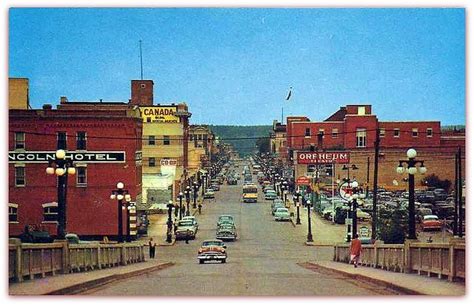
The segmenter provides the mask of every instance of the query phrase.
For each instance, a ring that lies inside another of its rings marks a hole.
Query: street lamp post
[[[197,182],[193,182],[193,188],[194,192],[193,197],[193,208],[196,209],[197,207],[196,202],[198,194],[198,189],[199,187]]]
[[[286,206],[287,195],[286,191],[288,188],[288,186],[286,180],[282,182],[283,186],[282,184],[282,198],[284,201],[284,202]]]
[[[313,242],[312,230],[311,229],[311,201],[309,200],[307,200],[306,205],[307,203],[308,217],[308,227],[307,242]]]
[[[357,213],[358,203],[357,201],[359,198],[364,200],[365,196],[364,190],[361,186],[360,188],[359,185],[357,181],[353,181],[349,184],[352,189],[352,194],[350,197],[350,201],[352,201],[352,238],[354,237],[357,232]]]
[[[126,215],[127,219],[126,224],[127,222],[127,233],[126,240],[127,242],[131,242],[131,236],[130,231],[131,233],[130,220],[130,214],[131,210],[135,209],[136,207],[137,206],[133,203],[129,202],[128,201]]]
[[[167,206],[168,210],[168,214],[167,229],[167,237],[166,242],[171,243],[172,241],[172,228],[173,224],[172,217],[172,210],[174,206],[173,202],[174,201],[170,200]]]
[[[179,218],[181,221],[183,214],[182,216],[183,212],[183,203],[182,205],[183,196],[184,196],[182,192],[179,192],[178,196],[179,200]]]
[[[124,210],[123,202],[124,198],[127,203],[131,201],[131,197],[127,190],[124,189],[124,185],[121,181],[116,184],[117,189],[112,191],[110,198],[110,199],[114,200],[117,199],[118,222],[118,242],[121,243],[123,242],[123,208]]]
[[[414,191],[415,183],[414,176],[418,171],[416,165],[420,163],[419,171],[421,174],[425,174],[427,170],[425,166],[423,160],[415,160],[417,153],[415,149],[411,148],[407,150],[407,154],[408,160],[400,160],[399,165],[395,171],[400,174],[408,173],[409,197],[408,214],[408,227],[409,225],[408,239],[416,239],[416,234],[415,211],[415,202]],[[402,165],[407,164],[407,169]]]
[[[296,192],[295,197],[296,195],[296,200],[295,204],[296,202],[297,214],[296,223],[297,225],[301,224],[300,215],[300,204],[299,199],[300,193],[298,192]]]
[[[73,164],[72,160],[65,160],[66,152],[61,149],[56,151],[55,156],[56,157],[54,161],[49,161],[46,169],[46,173],[50,175],[56,174],[57,178],[58,215],[57,238],[64,241],[67,229],[67,176],[75,174],[76,170]]]
[[[360,169],[354,164],[352,164],[351,167],[345,165],[342,167],[342,171],[343,170],[347,171],[347,181],[350,181],[350,169],[355,170]]]
[[[187,204],[186,211],[186,216],[190,216],[190,196],[191,190],[189,186],[186,186],[185,194],[186,198],[186,206]]]

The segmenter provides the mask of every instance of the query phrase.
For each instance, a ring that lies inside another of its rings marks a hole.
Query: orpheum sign
[[[327,164],[334,163],[339,164],[350,163],[350,152],[297,152],[297,164]]]

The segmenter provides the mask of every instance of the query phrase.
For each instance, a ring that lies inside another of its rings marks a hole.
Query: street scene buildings
[[[189,23],[191,47],[182,48],[183,37],[169,40],[170,45],[150,50],[162,70],[143,78],[142,40],[139,40],[140,78],[117,71],[102,79],[100,71],[90,72],[101,79],[86,95],[80,81],[59,90],[43,81],[33,68],[11,68],[8,83],[8,185],[9,295],[55,295],[252,296],[365,296],[408,295],[465,296],[467,212],[466,130],[463,99],[457,93],[440,91],[434,106],[414,91],[389,103],[404,105],[409,97],[418,108],[426,107],[428,114],[393,109],[383,98],[393,99],[394,91],[384,92],[388,82],[372,88],[373,77],[356,68],[332,74],[344,59],[356,66],[358,59],[333,58],[304,39],[323,31],[331,50],[337,35],[349,35],[337,27],[329,31],[310,26],[319,12],[323,18],[329,11],[256,9],[243,12],[206,10],[184,11],[203,23],[212,11],[225,34],[211,44],[202,42],[201,30],[219,32],[213,25]],[[264,18],[292,20],[295,12],[312,15],[294,38],[296,54],[318,53],[297,66],[298,73],[288,72],[288,82],[301,82],[301,88],[285,86],[286,98],[272,103],[279,71],[265,72],[272,65],[282,68],[271,48],[263,47],[281,35],[281,29]],[[243,27],[251,14],[268,12],[258,19],[259,34],[248,41],[224,20],[229,17]],[[359,46],[372,55],[360,57],[368,65],[387,61],[384,56],[407,50],[390,50],[379,44],[386,51],[373,55],[367,45]],[[434,81],[416,69],[410,72],[414,81],[435,88]],[[179,10],[144,9],[157,18],[180,15]],[[446,10],[446,14],[464,25],[464,9]],[[313,75],[315,69],[300,69],[319,60],[327,76]],[[21,9],[15,9],[10,22],[24,24],[27,18]],[[452,21],[428,17],[423,10],[414,10],[431,25]],[[89,16],[84,10],[51,10],[56,13]],[[330,99],[313,90],[321,82]],[[442,90],[464,87],[464,78],[447,87]],[[17,53],[10,64],[14,67],[26,57]],[[419,48],[435,59],[438,50]],[[351,16],[364,27],[369,18]],[[193,66],[191,81],[187,66],[172,57]],[[46,17],[35,9],[28,9],[29,14]],[[341,40],[344,50],[351,54],[347,41]],[[357,86],[359,73],[368,79]],[[126,9],[118,14],[129,17],[134,15]],[[12,31],[13,40],[26,36]],[[114,84],[112,90],[105,89],[107,80]],[[445,52],[464,53],[444,46]],[[265,56],[254,54],[256,50],[266,50]],[[277,29],[268,37],[267,26]],[[101,69],[116,69],[116,65],[109,64]],[[247,52],[252,55],[233,63]],[[219,53],[236,52],[228,58]],[[352,80],[344,80],[344,74],[352,75]],[[456,43],[464,45],[464,35]],[[90,100],[87,94],[101,97]]]

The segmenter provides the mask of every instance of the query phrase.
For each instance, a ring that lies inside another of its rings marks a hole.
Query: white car
[[[288,209],[283,207],[281,208],[277,208],[274,214],[274,219],[277,221],[289,221],[290,219],[290,214]]]
[[[195,216],[186,216],[182,218],[183,221],[188,220],[188,221],[192,221],[193,225],[196,227],[196,231],[198,230],[199,226]]]

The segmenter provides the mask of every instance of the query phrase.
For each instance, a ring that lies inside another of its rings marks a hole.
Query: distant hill
[[[210,128],[216,136],[218,136],[225,143],[231,143],[241,156],[247,155],[255,151],[256,147],[256,142],[257,138],[262,137],[269,137],[269,133],[273,130],[271,125],[247,126],[225,125],[209,125]]]

